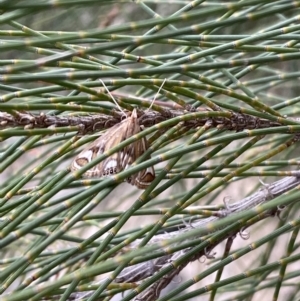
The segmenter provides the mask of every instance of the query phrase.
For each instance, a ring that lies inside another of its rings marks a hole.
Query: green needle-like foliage
[[[300,114],[299,104],[300,50],[299,1],[268,0],[220,1],[179,1],[19,0],[1,0],[0,5],[0,249],[0,301],[37,300],[161,300],[300,300],[299,271],[299,171],[300,123],[297,118]],[[126,167],[109,176],[84,177],[84,173],[110,158],[112,163],[124,160],[123,149],[131,149],[142,144],[142,154],[135,158],[135,153],[125,154],[133,158]],[[71,169],[73,160],[99,137],[104,149],[81,169]],[[155,177],[144,190],[126,183],[154,167]],[[140,129],[129,136],[116,136],[121,133],[135,108]],[[113,138],[105,135],[114,125],[118,130]]]

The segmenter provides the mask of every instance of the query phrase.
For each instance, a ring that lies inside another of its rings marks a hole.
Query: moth
[[[74,159],[71,165],[71,170],[75,171],[92,161],[96,157],[101,155],[133,135],[138,134],[141,130],[138,120],[136,109],[134,109],[131,115],[119,123],[107,130],[104,134],[89,145]],[[125,147],[107,158],[83,174],[84,177],[103,177],[116,174],[126,169],[149,148],[146,138],[142,138]],[[141,189],[146,189],[155,178],[154,167],[149,167],[127,178],[127,182]]]

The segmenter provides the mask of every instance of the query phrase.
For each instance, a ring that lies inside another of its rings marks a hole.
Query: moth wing
[[[74,160],[71,165],[71,170],[74,171],[79,169],[90,162],[97,157],[103,154],[107,151],[121,142],[122,136],[122,132],[120,128],[126,120],[123,120],[121,123],[114,126],[108,130],[101,136],[95,140],[92,144],[88,145]],[[83,174],[84,177],[98,177],[105,176],[116,173],[122,170],[120,163],[119,156],[118,152],[107,158],[101,162],[94,166]]]
[[[133,183],[130,184],[134,185],[140,189],[146,189],[151,183],[155,178],[155,171],[152,165],[149,167],[139,172],[135,178]]]
[[[133,110],[132,115],[118,124],[114,126],[82,151],[75,159],[72,163],[71,170],[74,171],[79,169],[90,162],[95,158],[105,153],[125,140],[141,131],[140,124],[139,126],[136,110]],[[98,177],[111,175],[119,172],[127,168],[148,149],[148,144],[146,138],[143,138],[125,147],[119,151],[113,154],[84,173],[83,176],[88,177]],[[154,167],[148,167],[147,169],[143,170],[127,179],[129,183],[136,186],[141,189],[145,189],[155,178]],[[150,159],[150,155],[149,157],[146,159]]]
[[[136,149],[138,141],[137,142],[133,142],[133,143],[124,147],[120,152],[120,156],[121,168],[124,169],[128,168],[138,157],[137,158],[137,153]],[[122,142],[136,134],[140,132],[140,127],[136,118],[134,117],[128,117],[131,119],[129,121],[130,125],[128,125],[124,134],[122,138]]]
[[[140,171],[126,180],[131,184],[136,186],[141,189],[146,189],[155,178],[155,172],[153,167],[152,166]],[[148,143],[146,138],[143,138],[135,142],[135,146],[134,149],[135,151],[134,158],[139,158],[148,148]],[[151,158],[149,155],[146,159],[147,160]]]

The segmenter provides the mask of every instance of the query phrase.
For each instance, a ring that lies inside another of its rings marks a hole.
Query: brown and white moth
[[[131,115],[105,132],[102,136],[97,139],[79,154],[72,163],[71,170],[74,171],[79,169],[90,162],[96,157],[106,152],[110,149],[116,146],[128,138],[140,132],[141,130],[138,120],[136,109],[134,109]],[[112,175],[118,173],[127,168],[148,149],[148,144],[146,138],[142,138],[125,147],[107,158],[83,174],[84,177],[102,177]],[[127,182],[141,189],[146,189],[155,178],[155,174],[153,166],[148,168],[137,173],[127,178]]]

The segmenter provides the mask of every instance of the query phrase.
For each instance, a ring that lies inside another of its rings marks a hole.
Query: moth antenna
[[[110,92],[106,85],[105,84],[101,79],[99,79],[101,82],[103,86],[113,101],[119,110],[127,117],[127,115],[122,109],[118,103]]]
[[[165,78],[163,82],[155,95],[152,101],[151,102],[150,107],[145,111],[149,111],[152,107],[156,99],[165,83],[167,79]]]

